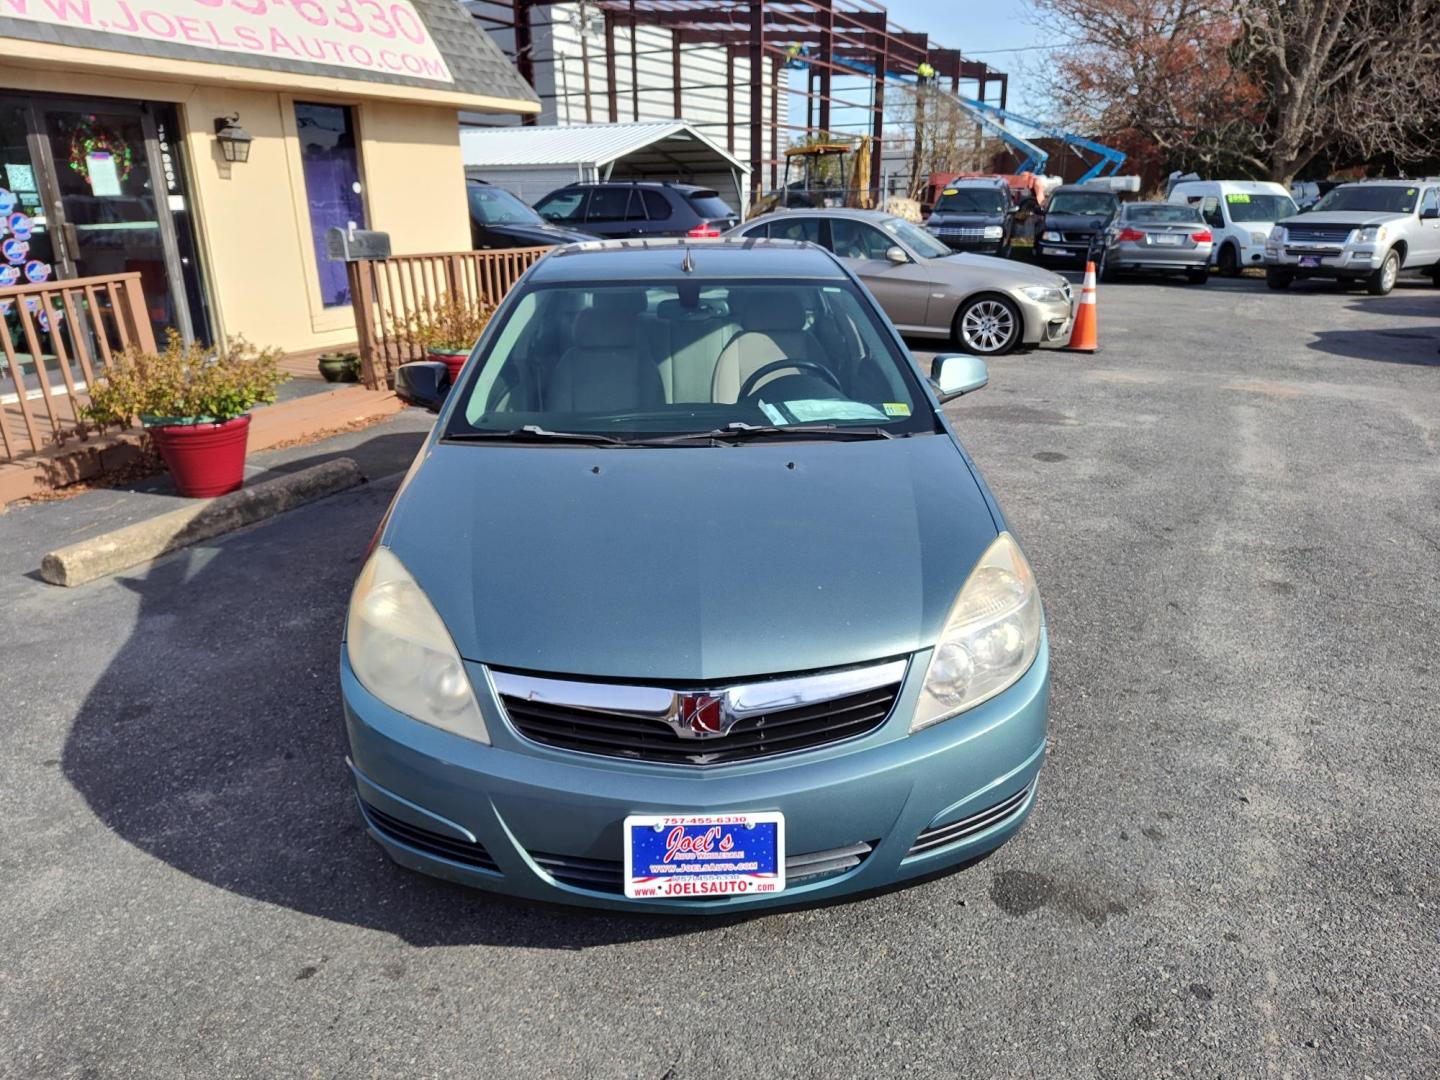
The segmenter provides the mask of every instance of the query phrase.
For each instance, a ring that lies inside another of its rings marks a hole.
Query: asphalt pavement
[[[34,577],[40,554],[100,503],[17,508],[0,519],[0,1075],[18,1077],[943,1077],[1434,1077],[1440,1069],[1440,299],[1440,289],[1408,285],[1381,299],[1315,285],[1279,295],[1250,279],[1196,287],[1150,281],[1101,286],[1099,355],[1034,353],[995,360],[989,388],[948,410],[1027,548],[1046,600],[1054,662],[1051,747],[1032,820],[1015,840],[973,868],[855,902],[736,920],[657,919],[518,905],[397,869],[361,831],[347,780],[336,683],[337,642],[348,589],[397,477],[386,478],[110,580],[64,591]],[[406,460],[425,422],[412,416],[353,436],[349,452],[389,439],[374,461]]]

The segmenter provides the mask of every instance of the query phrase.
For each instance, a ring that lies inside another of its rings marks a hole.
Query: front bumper
[[[1013,297],[1021,306],[1025,327],[1024,344],[1044,348],[1059,348],[1068,344],[1073,322],[1073,296],[1071,302],[1039,303],[1021,294]]]
[[[1385,250],[1374,244],[1338,245],[1316,244],[1267,245],[1265,261],[1266,268],[1292,271],[1296,277],[1366,277],[1381,266]]]
[[[1043,262],[1046,266],[1061,265],[1076,265],[1084,266],[1092,251],[1090,243],[1078,243],[1071,240],[1035,240],[1035,262]]]
[[[929,658],[928,650],[913,657],[891,718],[867,736],[793,755],[709,768],[662,766],[578,754],[525,742],[510,727],[477,664],[471,670],[493,745],[487,746],[416,722],[377,701],[357,682],[342,651],[341,683],[353,775],[367,829],[396,863],[440,877],[522,898],[650,912],[718,913],[810,902],[881,888],[969,861],[999,846],[1020,828],[1034,804],[1035,785],[1045,752],[1049,694],[1048,641],[1028,672],[1004,693],[961,715],[913,735],[906,734]],[[835,859],[838,870],[796,878],[780,895],[628,900],[613,881],[623,852],[622,821],[629,814],[777,811],[785,815],[787,854],[792,858],[868,848],[859,858]]]

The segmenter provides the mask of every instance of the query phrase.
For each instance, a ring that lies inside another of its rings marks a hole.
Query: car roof
[[[1352,181],[1342,182],[1336,186],[1402,186],[1413,187],[1418,184],[1433,183],[1440,179],[1436,177],[1423,177],[1421,178],[1368,178]]]
[[[1118,193],[1105,187],[1088,184],[1066,184],[1058,187],[1052,191],[1051,195],[1074,192],[1085,192],[1109,195],[1118,199]]]
[[[834,207],[826,208],[810,208],[793,207],[789,208],[779,208],[746,221],[742,227],[747,227],[757,222],[778,219],[785,217],[815,217],[843,218],[875,222],[882,222],[894,219],[899,215],[884,211]]]
[[[1192,188],[1211,187],[1223,189],[1234,189],[1238,191],[1260,191],[1285,190],[1284,185],[1271,181],[1237,180],[1187,180],[1177,182],[1171,190],[1175,191],[1185,188]]]
[[[713,189],[702,186],[669,181],[661,181],[637,179],[631,180],[589,181],[573,181],[564,187],[571,188],[639,187],[660,190],[670,190],[683,194],[697,191]]]
[[[587,283],[620,280],[711,280],[725,278],[823,279],[843,282],[848,276],[833,255],[818,246],[796,241],[748,237],[725,237],[714,239],[663,238],[589,241],[561,246],[537,262],[529,277],[536,283],[576,282]],[[683,269],[687,251],[692,270]]]

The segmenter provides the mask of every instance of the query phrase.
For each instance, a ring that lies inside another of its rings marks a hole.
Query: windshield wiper
[[[473,441],[509,441],[518,442],[571,441],[593,445],[630,445],[629,441],[618,437],[599,433],[552,431],[536,425],[526,425],[521,428],[489,430],[484,429],[450,433],[442,437],[444,441],[466,442]]]
[[[636,440],[633,444],[647,446],[704,443],[717,444],[766,439],[812,438],[818,435],[841,439],[890,439],[896,436],[884,428],[872,425],[840,425],[832,423],[781,425],[754,425],[738,421],[713,430]]]

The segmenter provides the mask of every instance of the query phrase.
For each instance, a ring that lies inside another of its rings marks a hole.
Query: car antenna
[[[684,256],[681,267],[683,273],[692,273],[695,269],[692,256],[692,251],[688,244],[684,248]]]

